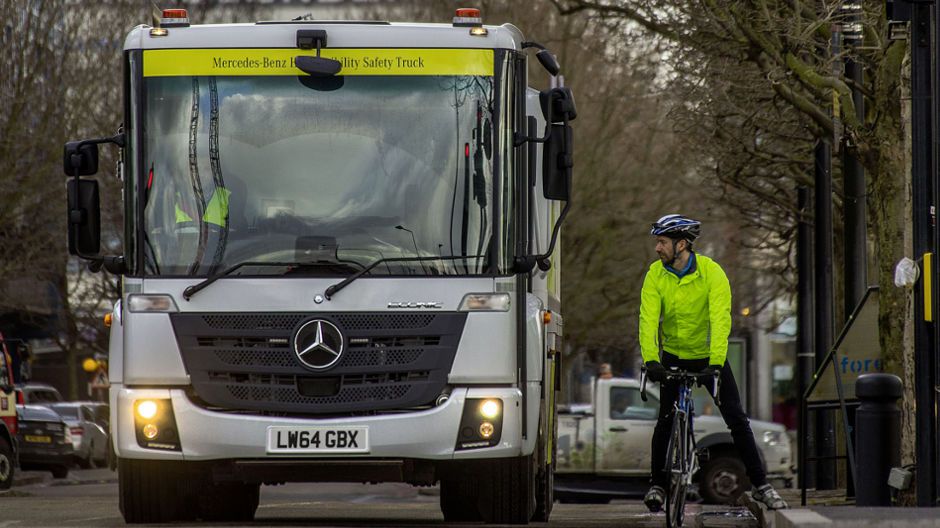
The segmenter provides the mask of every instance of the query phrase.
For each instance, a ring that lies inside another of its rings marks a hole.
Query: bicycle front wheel
[[[667,528],[681,528],[684,518],[684,508],[688,481],[687,474],[689,467],[687,453],[689,449],[686,430],[688,425],[687,418],[684,413],[678,412],[674,415],[672,431],[667,454],[667,465],[669,473],[669,486],[665,508]]]

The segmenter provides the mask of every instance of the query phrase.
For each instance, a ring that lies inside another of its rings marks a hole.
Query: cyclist
[[[670,366],[693,372],[703,371],[720,377],[719,409],[731,432],[734,444],[744,463],[748,476],[754,487],[753,498],[771,509],[788,508],[787,504],[767,481],[757,446],[747,418],[742,408],[740,397],[731,369],[726,360],[728,339],[731,327],[731,294],[729,282],[722,268],[712,259],[694,252],[691,246],[700,234],[702,223],[678,214],[669,214],[652,224],[651,235],[656,237],[655,249],[660,259],[649,267],[642,287],[639,323],[639,340],[649,379],[662,382],[660,394],[660,409],[652,440],[651,467],[652,472],[651,487],[643,501],[652,512],[660,511],[664,502],[668,475],[664,470],[667,446],[671,429],[673,405],[678,391],[677,383],[664,380],[664,374]]]

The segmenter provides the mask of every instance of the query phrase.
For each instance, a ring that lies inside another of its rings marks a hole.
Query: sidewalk
[[[869,507],[858,507],[845,500],[845,490],[820,491],[815,489],[807,496],[807,506],[800,506],[800,494],[798,489],[787,489],[780,492],[791,506],[790,510],[771,512],[762,511],[766,520],[765,526],[776,528],[908,528],[940,528],[940,508]],[[759,518],[760,514],[754,514]]]
[[[106,468],[101,469],[83,470],[71,470],[65,479],[54,479],[49,471],[16,471],[14,475],[13,488],[37,485],[50,485],[55,486],[89,484],[117,483],[117,473]]]
[[[774,528],[890,528],[940,528],[940,509],[934,508],[870,507],[838,506],[811,506],[806,508],[800,508],[775,512],[773,523]]]
[[[843,490],[821,492],[815,491],[805,507],[800,506],[799,490],[787,489],[780,492],[792,507],[788,510],[769,511],[762,505],[751,500],[749,494],[743,495],[740,503],[745,512],[732,510],[721,515],[701,513],[696,520],[696,528],[742,526],[756,526],[773,528],[940,528],[940,508],[870,507],[858,507],[845,502]]]

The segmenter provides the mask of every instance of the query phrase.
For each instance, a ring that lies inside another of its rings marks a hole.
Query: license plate
[[[369,453],[369,447],[368,426],[337,427],[323,426],[312,427],[272,426],[267,429],[267,453],[300,453],[304,454],[323,453]]]
[[[25,435],[25,439],[27,442],[38,443],[51,443],[51,436],[43,436]]]

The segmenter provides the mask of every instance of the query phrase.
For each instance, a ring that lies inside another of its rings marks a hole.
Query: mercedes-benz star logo
[[[334,365],[340,358],[343,352],[343,336],[337,327],[328,321],[319,319],[306,321],[297,331],[294,338],[294,350],[300,362],[311,369],[324,370]]]

